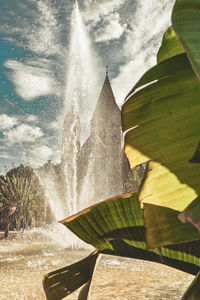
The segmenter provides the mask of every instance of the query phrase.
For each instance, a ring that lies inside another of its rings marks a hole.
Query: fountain
[[[98,78],[96,71],[94,57],[85,26],[82,21],[77,2],[75,3],[72,15],[69,54],[67,59],[69,70],[66,77],[65,106],[64,112],[65,116],[62,132],[62,147],[61,164],[56,167],[50,164],[41,177],[42,182],[48,192],[46,193],[55,215],[56,219],[63,219],[79,211],[96,202],[133,190],[133,182],[127,178],[131,176],[128,162],[123,151],[123,144],[121,122],[121,113],[114,97],[108,76],[108,70],[106,70],[106,78],[96,105],[96,98]]]
[[[62,120],[64,118],[62,134],[62,160],[60,165],[58,165],[56,169],[54,165],[49,164],[48,168],[39,172],[40,181],[45,188],[46,195],[57,220],[62,219],[80,210],[80,206],[77,202],[77,163],[80,145],[84,143],[90,132],[89,121],[91,118],[96,102],[93,100],[97,98],[97,87],[99,81],[96,64],[95,54],[92,48],[87,32],[86,28],[82,20],[77,1],[75,2],[71,17],[71,25],[69,45],[69,50],[66,61],[68,71],[66,77],[66,85],[64,97],[64,110]]]
[[[66,78],[65,100],[65,104],[64,115],[65,117],[71,106],[74,106],[75,111],[77,112],[80,118],[81,130],[81,144],[83,144],[86,139],[89,135],[90,130],[89,125],[89,120],[91,119],[96,103],[98,92],[97,88],[100,82],[99,77],[97,70],[101,69],[101,65],[98,61],[95,53],[92,47],[86,28],[85,24],[83,23],[81,15],[79,9],[78,4],[76,1],[71,17],[71,26],[69,46],[69,53],[67,59],[67,66],[68,70]]]

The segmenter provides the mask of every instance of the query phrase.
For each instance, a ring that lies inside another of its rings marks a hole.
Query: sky
[[[65,110],[70,100],[66,101],[66,87],[70,78],[69,73],[73,59],[69,62],[71,16],[75,1],[67,0],[1,0],[0,5],[0,174],[21,164],[37,167],[42,165],[49,160],[56,164],[60,162],[61,152],[61,129]],[[143,73],[156,63],[156,54],[159,48],[164,32],[171,23],[171,13],[175,0],[96,0],[79,0],[78,3],[83,22],[90,42],[91,52],[91,63],[95,62],[95,75],[98,79],[95,84],[93,93],[94,103],[86,103],[88,114],[83,114],[83,125],[88,126],[96,102],[105,76],[105,66],[109,65],[109,76],[117,103],[121,107],[127,94]]]

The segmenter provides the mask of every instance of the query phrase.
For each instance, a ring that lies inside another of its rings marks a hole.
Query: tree
[[[0,177],[0,198],[3,206],[10,205],[16,205],[16,210],[15,214],[12,218],[12,222],[14,227],[18,230],[22,227],[24,229],[31,226],[38,226],[42,224],[45,220],[45,198],[44,191],[41,185],[40,185],[38,177],[35,174],[33,169],[29,167],[25,167],[21,164],[19,167],[12,169],[8,171],[5,177]]]

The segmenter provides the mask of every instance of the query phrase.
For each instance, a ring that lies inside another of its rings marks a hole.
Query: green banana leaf
[[[148,163],[148,168],[146,177],[140,189],[139,200],[144,210],[147,244],[148,248],[152,248],[200,239],[200,234],[196,228],[188,227],[183,226],[178,218],[179,213],[185,209],[200,193],[199,177],[200,173],[198,146],[200,139],[200,86],[186,55],[185,53],[163,60],[145,74],[132,90],[128,100],[123,106],[122,111],[122,122],[124,131],[128,131],[125,137],[125,151],[130,163],[131,168],[143,163]],[[178,41],[174,38],[176,50]],[[133,93],[138,87],[142,88],[137,92]],[[163,38],[162,48],[165,41]],[[174,210],[176,213],[169,213]]]
[[[176,0],[172,15],[172,21],[173,27],[183,45],[198,79],[200,80],[200,50],[199,52],[200,46],[200,0]]]
[[[99,254],[96,250],[84,259],[76,263],[58,270],[52,272],[45,275],[43,279],[43,286],[46,296],[48,300],[58,300],[63,298],[67,296],[73,292],[80,287],[83,286],[79,294],[78,300],[87,300],[92,277],[97,258]]]
[[[184,243],[177,245],[171,245],[151,250],[147,249],[146,243],[144,222],[143,215],[140,205],[137,199],[138,194],[135,192],[131,194],[127,194],[98,203],[75,215],[60,222],[63,224],[75,234],[87,243],[92,245],[101,253],[152,261],[162,263],[195,275],[196,275],[199,270],[200,264],[200,252],[199,254],[200,241],[196,241],[188,243]],[[180,222],[181,225],[187,227],[187,225],[185,225]]]
[[[77,214],[60,222],[83,240],[97,248],[98,253],[108,254],[139,259],[161,263],[189,273],[195,275],[199,272],[200,266],[200,241],[196,241],[175,245],[171,245],[151,250],[147,249],[146,244],[143,214],[137,199],[137,192],[124,195],[104,201],[92,206]],[[46,275],[43,284],[48,300],[58,300],[70,293],[82,285],[88,282],[90,285],[96,259],[95,252],[93,257],[89,257],[84,260],[69,267],[61,269]],[[88,264],[88,259],[92,260]],[[79,276],[74,276],[80,272]],[[88,299],[83,297],[78,299]],[[84,294],[85,290],[80,293]],[[86,284],[85,289],[88,289]]]
[[[170,26],[165,33],[163,37],[162,44],[158,52],[157,57],[157,62],[159,63],[163,61],[179,54],[185,53],[184,47],[183,46],[180,42],[172,26]]]
[[[200,299],[200,272],[199,272],[187,290],[183,296],[181,300],[196,300]]]
[[[126,97],[126,99],[130,97],[134,92],[137,89],[145,85],[150,84],[157,80],[166,79],[167,77],[171,77],[180,75],[180,73],[185,71],[185,68],[190,68],[190,64],[184,52],[182,55],[178,55],[167,60],[162,61],[162,62],[155,66],[145,73],[132,89],[128,94]],[[176,64],[176,69],[172,69],[172,64]]]

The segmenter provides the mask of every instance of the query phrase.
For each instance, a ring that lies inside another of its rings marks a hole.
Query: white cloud
[[[2,158],[8,160],[13,160],[13,156],[5,152],[1,152],[0,154],[0,158]]]
[[[60,53],[60,46],[57,42],[57,38],[60,28],[60,24],[56,21],[57,9],[56,5],[51,5],[50,1],[46,0],[33,0],[29,1],[24,0],[23,3],[20,1],[6,1],[6,5],[2,3],[0,14],[0,32],[6,33],[5,38],[10,41],[19,46],[37,53],[48,55],[56,54]]]
[[[43,68],[38,67],[30,65],[28,65],[15,61],[11,60],[7,60],[4,64],[5,68],[6,67],[13,71],[12,72],[11,74],[7,74],[12,81],[14,83],[17,94],[23,99],[27,101],[30,101],[37,97],[52,94],[56,93],[55,92],[55,86],[53,81],[51,77],[50,71]]]
[[[18,124],[18,118],[15,116],[9,116],[5,114],[0,114],[0,130],[8,130],[12,128],[13,127]]]
[[[56,130],[60,130],[62,126],[63,120],[60,121],[56,120],[51,122],[48,124],[48,129]]]
[[[158,48],[163,33],[171,23],[170,16],[171,18],[171,12],[174,0],[164,0],[161,2],[154,0],[148,1],[150,0],[146,0],[142,1],[137,1],[136,12],[130,24],[131,28],[127,36],[127,40],[124,49],[126,49],[127,54],[133,57],[139,55],[141,49],[146,52],[150,49],[152,53],[156,53],[157,49],[155,46],[155,42]],[[155,48],[153,52],[152,50]]]
[[[136,1],[136,11],[129,25],[130,30],[126,29],[126,40],[120,51],[119,56],[124,58],[124,64],[119,69],[117,77],[112,80],[113,88],[118,104],[121,105],[126,95],[143,74],[151,67],[156,64],[156,55],[161,43],[162,37],[165,31],[171,23],[170,18],[174,0],[163,0],[161,3],[156,0],[146,0],[142,1]]]
[[[118,76],[112,80],[112,86],[118,105],[121,106],[124,102],[124,100],[128,93],[140,77],[145,73],[146,69],[145,63],[141,61],[142,59],[140,60],[133,60],[126,64],[121,67],[120,67]]]
[[[4,131],[4,135],[7,139],[7,143],[11,145],[14,144],[21,144],[19,145],[25,144],[29,144],[33,143],[39,138],[43,136],[43,134],[42,130],[38,127],[31,126],[27,124],[22,124],[15,128],[8,131]]]
[[[43,164],[47,161],[51,159],[54,154],[53,150],[49,147],[45,145],[40,145],[42,146],[37,146],[32,149],[28,152],[28,156],[30,163],[33,167],[37,167]]]
[[[28,114],[30,115],[26,115],[25,120],[26,122],[31,123],[37,123],[38,121],[38,117],[32,114]]]
[[[61,162],[61,152],[62,151],[58,150],[54,152],[54,155],[52,161],[54,164],[60,164]]]
[[[29,31],[29,42],[28,44],[30,49],[35,52],[44,53],[48,55],[54,54],[58,52],[59,52],[58,45],[56,42],[56,31],[59,27],[59,25],[56,20],[54,16],[55,12],[55,5],[53,9],[52,9],[48,2],[39,0],[37,0],[36,3],[37,8],[39,13],[37,16],[37,24],[40,24],[36,28]]]
[[[83,15],[85,22],[92,21],[93,23],[93,25],[98,23],[103,17],[112,13],[118,9],[126,0],[110,0],[92,1],[89,0],[85,1],[85,11],[84,9]]]
[[[105,42],[109,40],[116,39],[120,38],[126,28],[127,25],[126,24],[122,25],[120,23],[120,15],[117,13],[112,13],[104,18],[103,24],[100,28],[95,31],[95,41],[98,42]]]

